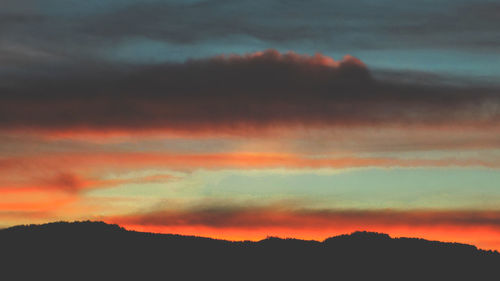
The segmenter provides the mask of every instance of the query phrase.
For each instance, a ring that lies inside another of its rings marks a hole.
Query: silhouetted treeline
[[[409,238],[394,239],[385,234],[361,232],[329,238],[323,242],[288,239],[270,238],[257,242],[235,242],[187,236],[144,233],[125,230],[116,225],[88,221],[72,223],[59,222],[42,225],[19,226],[0,230],[1,280],[9,276],[8,280],[25,280],[30,277],[34,280],[468,280],[493,280],[500,275],[500,254],[495,251],[482,251],[473,246],[455,243],[446,243]]]

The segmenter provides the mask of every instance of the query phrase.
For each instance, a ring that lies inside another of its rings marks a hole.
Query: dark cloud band
[[[298,125],[303,126],[437,125],[480,126],[497,126],[500,114],[500,98],[494,89],[423,85],[382,81],[375,80],[363,63],[349,55],[339,62],[322,55],[308,56],[291,53],[282,54],[274,50],[240,56],[236,55],[221,56],[203,60],[193,60],[178,64],[166,64],[125,71],[108,71],[92,73],[91,69],[85,73],[16,83],[11,81],[0,97],[0,129],[16,129],[69,130],[77,129],[102,130],[110,129],[125,130],[166,130],[233,129],[249,127],[290,126]]]

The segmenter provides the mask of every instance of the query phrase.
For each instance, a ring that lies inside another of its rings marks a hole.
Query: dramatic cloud
[[[327,1],[135,0],[112,1],[92,0],[3,0],[0,15],[0,225],[79,219],[105,219],[134,229],[229,238],[254,239],[272,235],[319,239],[355,230],[369,230],[441,240],[460,241],[500,249],[497,179],[500,166],[500,73],[498,4],[488,0],[423,0],[415,4],[392,0]],[[232,201],[233,206],[208,204]],[[295,202],[296,206],[278,204],[288,200]]]
[[[75,77],[59,77],[55,80],[46,79],[15,87],[3,91],[0,107],[0,128],[6,130],[27,129],[50,130],[135,130],[195,131],[212,130],[229,131],[282,126],[307,126],[311,127],[338,126],[402,125],[431,126],[498,126],[500,98],[492,89],[468,88],[391,83],[374,80],[362,62],[348,55],[340,62],[319,54],[314,56],[300,55],[290,52],[283,55],[273,49],[253,54],[222,56],[204,60],[193,60],[180,64],[166,64],[133,71],[127,74],[111,72],[104,76],[86,75]]]

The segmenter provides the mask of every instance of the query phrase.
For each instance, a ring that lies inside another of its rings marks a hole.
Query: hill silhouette
[[[116,225],[87,221],[70,223],[61,222],[38,225],[17,226],[0,230],[1,276],[13,275],[18,280],[34,277],[43,280],[224,280],[464,280],[485,280],[498,275],[500,256],[499,252],[479,250],[474,246],[455,243],[446,243],[413,238],[392,238],[386,234],[367,232],[359,232],[329,238],[322,242],[293,239],[268,238],[257,242],[245,241],[234,242],[200,237],[128,231]]]

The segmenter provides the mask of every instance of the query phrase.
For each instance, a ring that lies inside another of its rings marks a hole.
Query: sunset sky
[[[432,0],[410,1],[382,0],[333,1],[229,0],[87,0],[0,0],[0,227],[65,220],[102,220],[136,230],[204,236],[236,240],[256,240],[271,236],[322,240],[327,237],[359,230],[384,232],[396,237],[405,236],[473,244],[483,249],[500,249],[500,2],[495,0]]]

